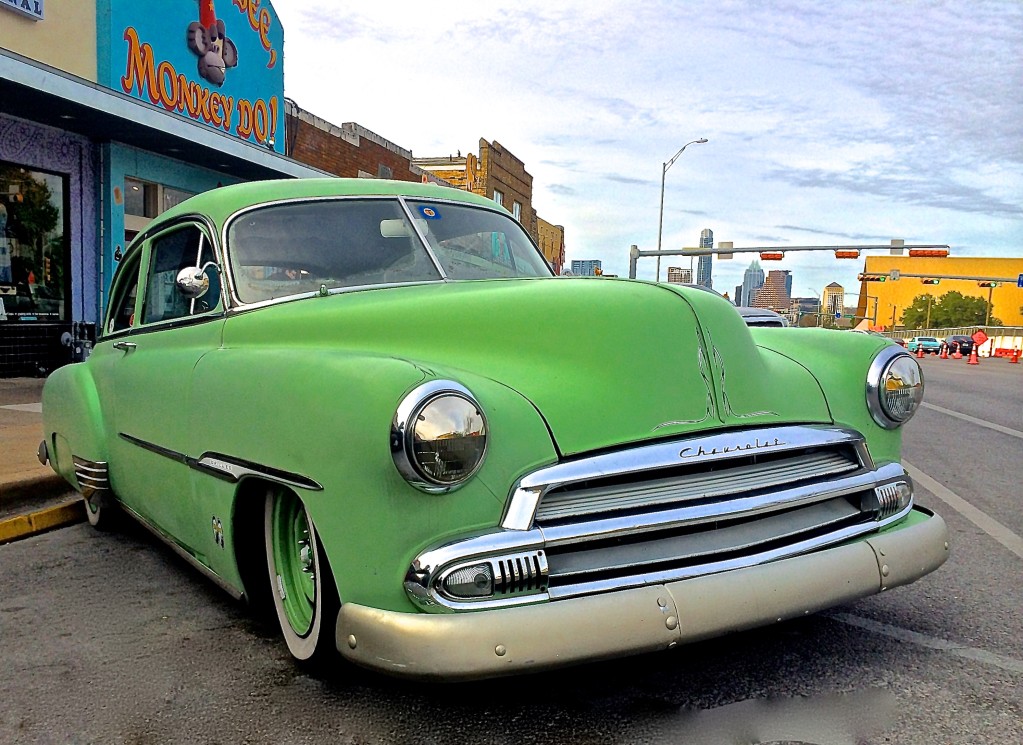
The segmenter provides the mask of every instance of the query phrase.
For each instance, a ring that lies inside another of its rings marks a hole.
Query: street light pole
[[[657,251],[660,252],[662,247],[663,218],[664,207],[665,179],[667,170],[671,167],[689,145],[694,144],[703,144],[709,141],[705,137],[689,142],[679,149],[671,159],[662,165],[662,179],[660,197],[659,226],[658,235]],[[660,264],[661,258],[660,253],[658,253],[656,271],[656,281],[659,281]]]

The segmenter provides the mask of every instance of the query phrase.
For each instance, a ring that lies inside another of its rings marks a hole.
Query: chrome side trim
[[[213,452],[206,452],[197,459],[180,452],[140,439],[124,433],[118,433],[121,438],[141,448],[183,464],[193,469],[233,483],[237,482],[246,477],[255,476],[286,485],[316,491],[323,491],[322,485],[312,479],[296,473]]]
[[[110,487],[108,463],[89,460],[78,456],[72,455],[73,468],[82,494],[87,498],[99,491],[109,491]]]
[[[537,508],[544,494],[553,487],[606,477],[654,471],[690,463],[697,464],[713,463],[754,452],[779,452],[840,445],[861,446],[863,438],[853,430],[824,425],[757,428],[660,443],[553,465],[527,474],[516,484],[500,526],[507,530],[527,530],[532,526]]]

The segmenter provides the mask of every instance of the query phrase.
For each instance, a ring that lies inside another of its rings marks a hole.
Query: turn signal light
[[[882,282],[886,281],[887,277],[886,275],[868,274],[861,273],[857,275],[858,281],[865,282],[877,281]]]

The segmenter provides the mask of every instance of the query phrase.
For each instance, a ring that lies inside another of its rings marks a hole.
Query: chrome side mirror
[[[210,279],[206,272],[210,268],[220,270],[214,262],[208,262],[200,267],[186,267],[177,274],[175,282],[178,291],[187,299],[198,299],[209,291]]]

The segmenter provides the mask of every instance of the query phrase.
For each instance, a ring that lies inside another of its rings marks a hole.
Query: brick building
[[[413,163],[412,153],[365,128],[353,122],[335,125],[298,107],[292,100],[285,100],[286,130],[285,154],[298,161],[341,177],[381,178],[419,182],[428,181],[446,183]]]
[[[554,225],[541,218],[537,218],[537,223],[539,238],[538,244],[544,256],[553,269],[556,275],[561,275],[565,262],[565,252],[564,227],[560,225]]]
[[[472,154],[451,156],[414,158],[413,164],[455,186],[492,199],[510,211],[536,242],[540,243],[537,214],[532,205],[532,177],[525,169],[524,163],[496,141],[492,143],[480,138],[479,143],[479,156]]]
[[[752,305],[756,307],[765,308],[781,312],[788,311],[790,303],[787,278],[790,273],[786,270],[770,270],[762,286],[757,292]]]

